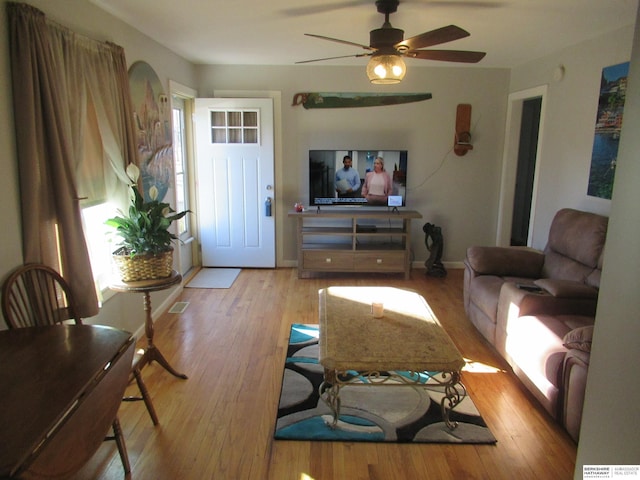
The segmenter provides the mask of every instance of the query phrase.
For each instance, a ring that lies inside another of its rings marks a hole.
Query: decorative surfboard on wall
[[[407,93],[403,94],[389,93],[319,93],[310,92],[306,93],[296,93],[293,98],[292,106],[302,105],[305,109],[326,108],[351,108],[395,105],[423,101],[433,98],[431,93]]]

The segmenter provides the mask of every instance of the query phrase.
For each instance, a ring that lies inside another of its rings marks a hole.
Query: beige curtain
[[[81,221],[80,198],[92,203],[110,198],[125,206],[127,197],[125,165],[136,160],[135,137],[124,49],[116,45],[94,41],[47,20],[42,12],[26,4],[7,3],[10,31],[10,52],[22,209],[24,261],[44,263],[60,270],[69,283],[84,318],[98,313],[98,303]]]

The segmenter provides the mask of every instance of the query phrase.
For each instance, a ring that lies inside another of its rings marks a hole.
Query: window
[[[95,205],[86,207],[82,209],[85,237],[89,253],[92,270],[97,292],[101,301],[110,296],[108,288],[112,270],[112,253],[116,248],[114,237],[113,229],[104,224],[106,220],[118,214],[116,207],[109,203],[102,203]]]
[[[184,136],[184,111],[179,108],[173,108],[173,139],[174,143],[173,147],[174,159],[175,187],[176,197],[176,211],[180,212],[188,209],[187,188],[186,181],[187,181],[185,157],[186,148]],[[177,228],[177,235],[180,237],[189,231],[189,215],[185,216],[176,222]]]
[[[211,126],[212,134],[211,139],[212,143],[241,144],[257,144],[259,136],[258,125],[258,110],[216,110],[211,112]]]

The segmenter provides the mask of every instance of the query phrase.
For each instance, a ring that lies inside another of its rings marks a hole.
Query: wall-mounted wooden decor
[[[457,108],[454,144],[454,153],[459,156],[465,155],[468,151],[473,149],[471,142],[470,124],[471,118],[471,104],[459,104]]]
[[[292,106],[302,105],[305,109],[328,108],[350,108],[393,105],[416,102],[431,99],[432,95],[429,93],[409,93],[405,94],[385,93],[318,93],[308,92],[306,93],[296,93],[293,98]]]

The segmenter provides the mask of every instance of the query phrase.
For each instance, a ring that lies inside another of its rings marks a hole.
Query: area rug
[[[443,387],[438,386],[425,374],[424,386],[413,387],[363,386],[345,386],[340,391],[341,407],[338,428],[331,428],[332,413],[319,395],[318,390],[323,380],[323,369],[318,360],[318,325],[293,324],[291,329],[274,437],[281,440],[399,442],[482,444],[497,443],[468,395],[450,414],[450,420],[458,423],[458,427],[452,430],[445,425],[441,414],[440,403]]]
[[[184,287],[193,288],[225,289],[231,287],[242,269],[237,268],[202,268]]]

